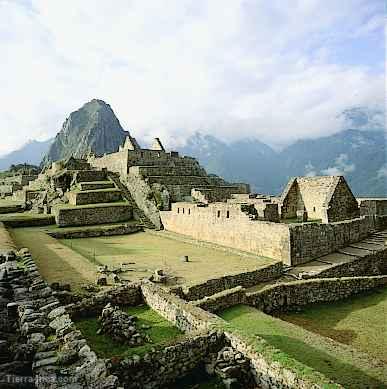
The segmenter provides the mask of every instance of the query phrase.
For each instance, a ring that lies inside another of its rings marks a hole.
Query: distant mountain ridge
[[[345,123],[354,127],[329,136],[312,139],[299,140],[279,152],[256,139],[244,139],[227,143],[213,136],[198,132],[189,137],[184,145],[176,150],[183,154],[196,157],[209,173],[217,174],[230,181],[249,182],[254,192],[280,194],[290,177],[306,175],[344,175],[357,196],[387,196],[386,132],[383,127],[382,115],[381,111],[356,107],[342,112]],[[110,106],[101,100],[93,100],[71,114],[54,140],[43,142],[32,141],[21,148],[0,159],[0,169],[7,169],[11,164],[24,163],[39,164],[45,153],[44,164],[73,155],[82,156],[91,150],[98,155],[117,151],[129,132],[124,131]]]
[[[250,182],[253,192],[277,194],[282,192],[283,188],[291,177],[307,175],[345,175],[354,193],[359,196],[387,196],[386,133],[382,130],[365,130],[349,129],[330,136],[298,141],[278,152],[261,142],[252,140],[237,141],[227,144],[210,135],[194,134],[179,151],[197,158],[210,173],[218,174],[229,180]]]
[[[20,148],[10,153],[0,157],[0,170],[5,170],[9,168],[12,164],[27,163],[34,165],[39,165],[44,157],[53,141],[53,138],[45,141],[40,141],[32,140],[28,142]]]
[[[109,153],[116,151],[129,133],[124,130],[121,125],[110,106],[102,100],[94,99],[82,106],[79,110],[72,112],[63,124],[62,128],[56,136],[47,153],[43,159],[42,164],[47,165],[54,161],[70,157],[72,155],[80,158],[91,151],[98,155]]]

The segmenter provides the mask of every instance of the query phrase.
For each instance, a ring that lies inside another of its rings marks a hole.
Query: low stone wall
[[[320,373],[313,370],[286,355],[287,361],[292,360],[293,365],[299,369],[286,367],[279,361],[277,357],[280,351],[267,343],[266,341],[258,336],[247,337],[230,328],[227,322],[217,316],[210,313],[169,293],[160,287],[149,282],[144,282],[141,286],[142,293],[147,304],[168,320],[175,324],[177,328],[185,332],[200,331],[212,331],[215,329],[222,331],[226,338],[236,350],[242,353],[246,358],[250,359],[252,373],[258,386],[265,388],[300,388],[305,389],[316,388],[343,388],[333,382]],[[314,382],[317,377],[319,382]]]
[[[292,259],[292,265],[301,264],[336,251],[340,248],[347,246],[352,243],[365,239],[374,229],[374,224],[371,217],[363,217],[346,221],[325,224],[312,223],[300,224],[290,224],[290,255]]]
[[[375,253],[371,253],[367,256],[359,257],[349,262],[340,264],[333,266],[314,275],[309,276],[308,278],[323,278],[344,277],[367,276],[387,275],[387,247],[382,250]]]
[[[1,206],[0,207],[0,214],[5,214],[9,213],[22,212],[23,210],[23,206],[20,204],[15,204],[17,205]]]
[[[76,172],[76,176],[77,182],[89,182],[102,181],[106,180],[107,175],[107,171],[105,170],[81,170]]]
[[[27,342],[24,346],[31,354],[33,359],[32,372],[36,389],[57,389],[66,387],[85,388],[113,389],[119,387],[118,377],[109,374],[104,360],[98,358],[90,348],[80,332],[76,328],[65,309],[54,296],[53,291],[41,277],[29,253],[23,250],[23,258],[24,272],[19,270],[20,274],[15,285],[15,302],[7,305],[9,315],[16,315],[15,320],[19,323],[21,335],[27,338]]]
[[[283,272],[283,266],[282,262],[278,262],[255,270],[238,273],[208,280],[203,283],[179,289],[174,289],[175,293],[181,297],[189,301],[201,299],[207,296],[209,296],[237,286],[251,287],[261,282],[264,282],[272,280],[281,276]]]
[[[73,192],[68,192],[66,195],[69,201],[69,204],[76,205],[80,205],[93,204],[114,202],[122,200],[121,192],[117,189],[103,189],[99,190],[93,190]]]
[[[24,219],[23,217],[23,213],[21,213],[19,217],[19,215],[13,220],[4,220],[3,222],[6,227],[16,228],[23,227],[29,227],[44,226],[51,225],[55,224],[55,217],[52,215],[42,215],[36,214],[36,216],[31,216],[30,212]]]
[[[224,342],[224,337],[222,333],[214,332],[197,335],[186,339],[163,349],[148,353],[146,356],[138,357],[138,356],[126,358],[117,365],[112,366],[112,373],[118,376],[120,380],[124,385],[126,389],[161,388],[165,385],[173,382],[177,379],[183,377],[200,365],[209,354],[218,352],[223,346]]]
[[[86,238],[104,236],[124,235],[138,232],[143,231],[143,227],[133,224],[124,224],[122,225],[88,229],[69,231],[48,232],[47,234],[57,239],[82,238]]]
[[[351,296],[357,294],[380,287],[385,287],[387,284],[387,276],[372,276],[370,277],[354,277],[317,279],[313,279],[288,283],[275,284],[264,288],[257,292],[251,293],[247,293],[246,298],[247,303],[267,313],[280,310],[290,310],[296,307],[322,302],[328,302],[341,300]]]
[[[98,293],[90,298],[85,298],[78,302],[70,304],[65,307],[67,311],[73,319],[79,319],[79,318],[96,316],[100,315],[103,308],[109,303],[113,305],[124,306],[124,305],[131,306],[135,306],[141,304],[143,300],[141,292],[140,284],[136,283],[131,283],[129,284]]]
[[[203,309],[209,312],[214,313],[239,304],[244,304],[246,301],[246,292],[244,288],[238,285],[237,287],[220,292],[213,295],[193,302],[194,305]]]
[[[55,210],[55,216],[56,224],[60,227],[76,226],[100,224],[120,222],[131,220],[133,216],[132,207],[126,203],[121,205],[117,205],[103,206],[99,205],[87,207],[71,208],[66,207]]]
[[[174,323],[177,328],[184,332],[203,331],[209,330],[212,321],[216,321],[218,317],[210,313],[198,308],[163,289],[150,282],[142,282],[141,289],[146,304],[156,311],[165,318],[171,322]]]

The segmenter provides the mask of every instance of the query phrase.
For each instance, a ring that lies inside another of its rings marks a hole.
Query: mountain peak
[[[102,100],[98,99],[94,99],[84,104],[85,105],[70,114],[68,118],[64,121],[62,128],[56,137],[48,152],[43,160],[42,164],[47,165],[54,161],[72,156],[77,157],[81,157],[90,151],[94,152],[96,155],[100,155],[117,151],[119,146],[121,145],[128,134],[122,127],[109,104]]]

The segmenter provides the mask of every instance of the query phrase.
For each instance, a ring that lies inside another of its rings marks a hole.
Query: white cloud
[[[324,175],[332,175],[330,176],[339,175],[344,175],[351,172],[355,171],[355,164],[349,162],[349,159],[347,154],[343,153],[339,155],[334,162],[335,166],[322,170],[321,173]]]
[[[387,178],[387,164],[386,164],[380,168],[377,173],[377,178],[379,179],[383,179]]]
[[[300,137],[312,137],[337,131],[341,127],[336,115],[346,108],[357,105],[382,104],[384,96],[383,76],[360,64],[356,66],[331,62],[331,53],[340,49],[340,41],[373,34],[380,24],[380,0],[333,0],[321,1],[301,0],[284,5],[283,0],[265,1],[182,0],[166,2],[162,0],[116,0],[112,3],[89,0],[31,0],[31,7],[18,0],[0,0],[0,46],[2,57],[0,64],[0,93],[2,104],[0,115],[1,154],[32,138],[44,138],[55,134],[68,114],[92,98],[100,98],[110,103],[125,129],[134,129],[133,134],[138,137],[162,136],[166,143],[181,142],[198,128],[228,140],[252,135],[277,146]]]

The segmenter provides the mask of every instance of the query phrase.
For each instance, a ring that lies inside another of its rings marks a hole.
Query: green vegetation
[[[386,339],[387,331],[387,288],[374,291],[361,296],[357,296],[341,301],[315,305],[309,307],[301,312],[281,314],[280,318],[300,326],[308,330],[333,339],[341,343],[347,344],[387,362],[387,343]]]
[[[148,352],[153,348],[164,347],[184,338],[184,335],[175,327],[148,306],[139,306],[135,307],[127,307],[122,310],[137,317],[137,328],[148,335],[153,342],[136,347],[129,347],[123,344],[115,342],[108,336],[102,334],[98,335],[99,323],[97,318],[88,318],[77,321],[76,325],[81,331],[88,343],[98,356],[105,358],[118,357],[126,357],[134,354],[143,355]],[[150,329],[141,329],[142,325],[150,326]]]
[[[272,360],[277,361],[296,372],[302,377],[307,377],[314,382],[319,383],[323,382],[323,377],[318,375],[318,371],[333,381],[350,388],[380,388],[387,387],[383,363],[374,360],[366,355],[354,353],[353,350],[315,334],[306,331],[299,327],[265,314],[257,309],[247,306],[239,305],[226,310],[219,315],[229,322],[231,331],[240,331],[244,337],[249,338],[257,351],[262,353]],[[270,345],[276,349],[270,349]]]
[[[127,274],[131,280],[143,278],[150,275],[157,269],[163,269],[169,274],[177,277],[181,283],[194,284],[208,279],[255,269],[268,264],[276,262],[275,260],[252,256],[241,256],[224,251],[197,245],[168,238],[164,238],[163,234],[154,234],[147,232],[140,232],[135,234],[104,237],[73,239],[60,239],[62,243],[83,256],[94,260],[94,252],[96,262],[116,267],[125,262],[131,262],[132,271]],[[181,262],[180,257],[184,255],[189,255],[189,262]]]

